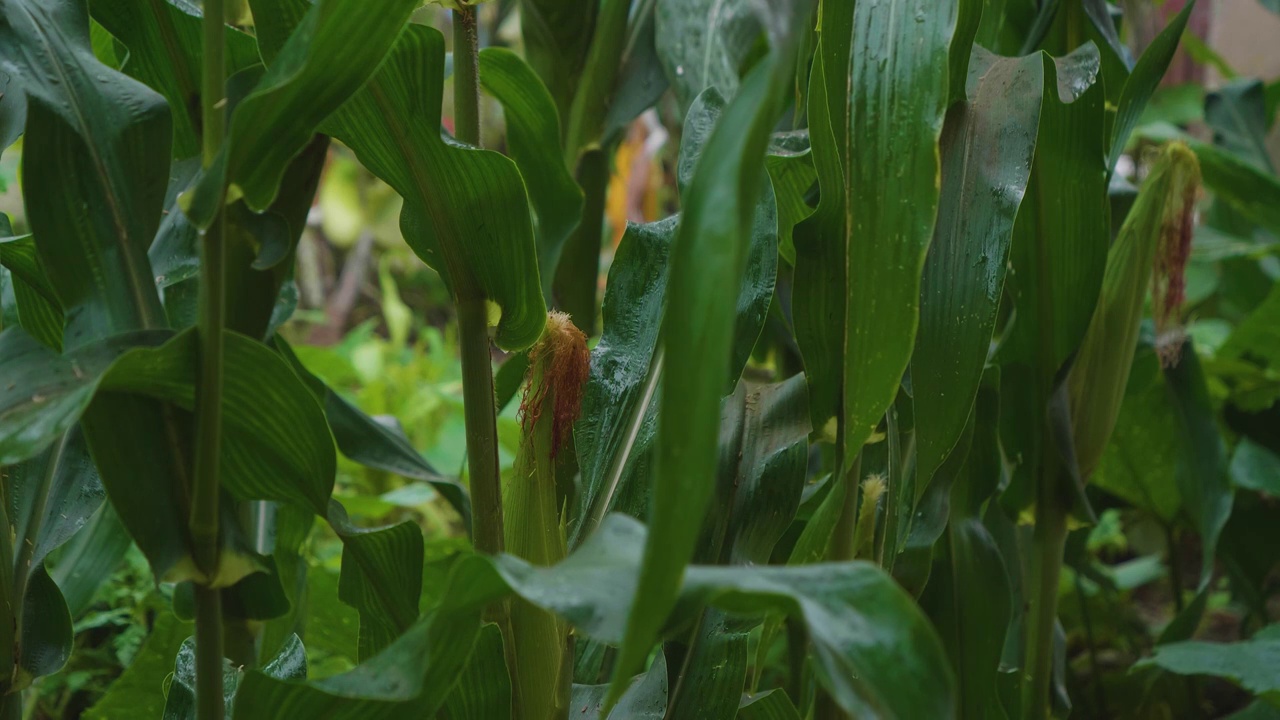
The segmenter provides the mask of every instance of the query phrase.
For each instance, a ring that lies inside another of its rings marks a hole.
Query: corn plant
[[[1173,614],[1136,674],[1150,692],[1176,674],[1221,675],[1274,703],[1277,678],[1219,671],[1241,653],[1270,651],[1273,633],[1209,650],[1192,641],[1227,563],[1233,589],[1266,625],[1267,569],[1240,562],[1240,523],[1275,521],[1265,496],[1280,487],[1276,334],[1280,183],[1258,139],[1270,124],[1261,86],[1232,86],[1205,107],[1213,142],[1150,120],[1150,106],[1189,22],[1192,0],[1135,54],[1121,13],[1103,0],[536,0],[422,9],[418,0],[0,0],[0,138],[21,157],[21,216],[0,230],[0,469],[3,475],[0,652],[3,718],[31,717],[33,697],[72,657],[79,616],[130,545],[142,554],[161,599],[151,642],[88,717],[239,718],[1023,718],[1063,717],[1082,696],[1067,691],[1060,580],[1103,582],[1082,548],[1117,502],[1157,517],[1170,538],[1196,537],[1204,560],[1193,591],[1175,581]],[[467,462],[456,477],[435,468],[397,427],[370,416],[319,377],[282,329],[297,306],[294,261],[331,148],[339,143],[402,199],[400,234],[448,288],[461,370]],[[672,217],[625,226],[599,297],[611,161],[634,120],[654,107],[676,137]],[[339,459],[429,487],[462,538],[442,560],[413,519],[375,526],[334,496]],[[1236,330],[1211,349],[1185,329],[1188,275],[1205,227],[1238,239],[1217,257],[1271,290],[1219,301]],[[316,668],[328,602],[357,619],[346,668]],[[513,468],[502,472],[498,415],[517,393],[520,435]],[[337,539],[336,600],[318,594],[315,537]],[[1257,502],[1235,521],[1227,452]],[[486,18],[518,16],[519,50],[501,46]],[[502,112],[501,144],[482,147],[484,105]],[[1181,445],[1167,480],[1133,467]],[[1149,487],[1175,488],[1176,508],[1145,502]]]

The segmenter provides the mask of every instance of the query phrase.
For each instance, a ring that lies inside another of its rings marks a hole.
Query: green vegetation
[[[1188,26],[1194,0],[1178,11],[1100,0],[505,0],[425,6],[409,0],[0,0],[0,558],[0,718],[441,718],[447,720],[789,719],[1280,718],[1280,179],[1266,144],[1280,96],[1276,79],[1238,78]],[[1215,90],[1165,79],[1180,44],[1230,78]],[[1162,19],[1155,33],[1135,30],[1138,11]]]

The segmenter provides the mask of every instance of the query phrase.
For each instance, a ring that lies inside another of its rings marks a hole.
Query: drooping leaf
[[[485,48],[479,55],[480,85],[503,105],[509,152],[524,179],[536,220],[538,263],[544,297],[550,299],[551,285],[564,243],[578,225],[583,209],[583,193],[562,161],[560,149],[560,125],[553,99],[530,67],[513,52],[500,48]]]
[[[1031,180],[1015,224],[1006,289],[1016,311],[998,351],[1004,386],[1026,388],[1020,393],[1002,393],[1002,440],[1009,456],[1019,460],[1017,480],[1040,462],[1048,432],[1045,420],[1056,374],[1081,342],[1091,317],[1102,280],[1109,238],[1106,198],[1106,169],[1102,136],[1103,88],[1096,80],[1099,62],[1098,50],[1090,42],[1063,59],[1044,56],[1047,90],[1042,107]],[[1026,484],[1006,494],[1005,501],[1017,504],[1028,501]]]
[[[405,197],[400,229],[413,250],[447,279],[456,294],[480,294],[501,308],[494,342],[507,351],[523,350],[537,340],[545,323],[546,310],[540,287],[532,222],[524,183],[514,162],[500,154],[447,142],[440,132],[440,113],[444,74],[444,41],[439,31],[414,23],[407,27],[374,77],[321,127],[353,149],[362,164]],[[254,2],[255,16],[261,23],[277,22],[273,3]],[[477,217],[486,219],[481,227],[474,222]]]
[[[243,197],[250,209],[260,213],[273,203],[289,162],[306,147],[317,127],[365,84],[385,58],[417,4],[415,0],[321,0],[313,5],[278,51],[254,90],[237,104],[228,121],[227,133],[218,157],[199,181],[185,210],[196,227],[208,228],[226,197]]]
[[[977,47],[969,67],[968,100],[950,111],[942,135],[942,185],[937,224],[921,280],[920,325],[911,367],[916,415],[917,483],[926,485],[959,439],[975,397],[989,350],[1003,288],[1007,257],[1015,220],[1030,175],[1043,88],[1043,62],[1037,55],[1017,59],[999,58]]]
[[[806,197],[817,181],[817,175],[808,141],[808,132],[777,135],[765,160],[778,209],[779,254],[789,263],[794,266],[796,260],[793,233],[795,226],[813,214],[814,208],[808,204]]]
[[[140,83],[100,63],[92,53],[84,4],[75,0],[40,2],[9,0],[4,10],[8,22],[0,27],[0,69],[19,82],[10,92],[25,92],[28,104],[22,181],[27,215],[46,274],[66,313],[66,347],[70,350],[98,338],[142,328],[163,327],[165,320],[146,257],[146,249],[157,228],[168,172],[171,126],[169,110],[163,98]]]

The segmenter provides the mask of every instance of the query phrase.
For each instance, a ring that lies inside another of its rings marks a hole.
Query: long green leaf
[[[796,331],[810,383],[814,428],[838,440],[850,463],[891,404],[911,354],[917,325],[921,275],[928,245],[934,231],[940,181],[938,143],[948,96],[947,64],[958,4],[914,2],[856,4],[850,11],[824,6],[820,69],[811,81],[810,122],[822,199],[816,214],[797,228]]]
[[[1002,439],[1011,457],[1020,458],[1018,479],[1037,466],[1047,432],[1045,419],[1055,375],[1079,345],[1090,321],[1102,281],[1109,237],[1106,197],[1106,169],[1103,138],[1103,89],[1097,78],[1100,55],[1090,42],[1064,58],[1043,57],[1046,83],[1052,89],[1045,94],[1039,122],[1037,149],[1027,192],[1015,223],[1006,286],[1015,314],[998,351],[1005,387],[1025,387],[1023,392],[1002,394]],[[1029,482],[1006,494],[1006,500],[1017,505],[1029,500]]]
[[[1043,89],[1043,62],[1037,55],[1016,59],[996,57],[978,47],[969,66],[968,100],[950,111],[942,135],[942,187],[936,228],[921,281],[920,326],[912,361],[917,447],[917,485],[926,484],[957,442],[969,415],[988,354],[1002,292],[1013,227],[1030,176]]]
[[[724,98],[731,100],[738,91],[742,71],[762,31],[761,21],[747,0],[657,0],[655,7],[655,44],[657,55],[682,107],[687,110],[698,95],[708,88],[716,88]]]
[[[1190,0],[1170,22],[1168,26],[1153,40],[1136,63],[1123,88],[1112,127],[1108,164],[1109,171],[1113,172],[1131,134],[1148,102],[1163,78],[1177,48],[1196,1]]]
[[[608,511],[619,511],[639,517],[647,510],[652,469],[652,449],[660,400],[656,391],[664,364],[658,341],[663,309],[668,294],[671,248],[681,217],[675,216],[657,222],[628,226],[612,264],[603,307],[604,331],[592,355],[590,378],[584,391],[582,419],[575,426],[576,448],[584,479],[578,522],[571,536],[574,545],[593,529]],[[741,374],[762,329],[774,289],[778,254],[778,219],[773,194],[764,187],[754,209],[747,263],[738,296],[736,326],[728,374],[731,383],[724,391],[727,395]],[[679,186],[686,191],[714,126],[726,110],[724,102],[716,91],[707,91],[686,114],[677,172]]]
[[[648,601],[635,608],[615,666],[608,707],[620,697],[626,683],[646,657],[662,621],[675,599],[680,577],[695,548],[700,522],[713,490],[720,398],[728,384],[735,323],[734,295],[722,290],[741,286],[749,255],[752,217],[765,174],[763,164],[770,132],[781,110],[781,101],[792,79],[800,25],[808,16],[808,3],[798,2],[764,16],[772,47],[748,77],[712,132],[689,187],[672,255],[669,294],[661,332],[667,365],[678,370],[664,375],[655,462],[655,481],[650,516],[651,530],[638,592]]]

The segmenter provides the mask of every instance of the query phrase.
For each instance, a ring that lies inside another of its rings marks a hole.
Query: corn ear
[[[1109,252],[1101,292],[1089,326],[1068,380],[1074,445],[1081,476],[1087,478],[1099,462],[1115,424],[1124,395],[1136,347],[1138,332],[1149,285],[1152,289],[1152,304],[1163,358],[1175,357],[1182,337],[1175,327],[1183,296],[1185,266],[1189,253],[1200,174],[1197,158],[1185,144],[1176,141],[1163,148]]]
[[[565,314],[550,312],[544,334],[530,352],[528,381],[520,409],[522,433],[514,470],[504,487],[505,543],[508,552],[537,565],[551,565],[566,557],[566,546],[556,488],[555,460],[580,412],[582,391],[589,369],[589,357],[584,336]],[[568,709],[571,665],[567,660],[568,626],[554,615],[517,598],[511,607],[511,645],[507,653],[514,662],[514,717],[520,720],[547,720],[564,716]]]

